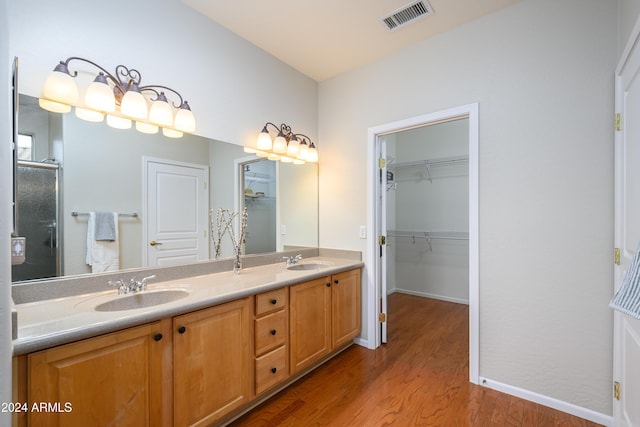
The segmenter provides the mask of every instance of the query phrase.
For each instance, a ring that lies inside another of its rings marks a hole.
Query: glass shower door
[[[53,277],[60,275],[60,260],[58,246],[58,165],[53,164],[19,161],[17,172],[17,232],[19,236],[26,238],[26,259],[23,264],[12,266],[12,281],[17,281]]]

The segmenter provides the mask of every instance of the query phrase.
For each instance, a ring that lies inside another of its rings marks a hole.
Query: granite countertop
[[[184,290],[188,292],[188,296],[174,301],[148,307],[121,311],[100,312],[93,309],[99,304],[119,298],[126,298],[133,294],[118,296],[117,291],[111,288],[102,292],[24,303],[15,305],[18,315],[18,337],[13,342],[13,355],[20,355],[138,325],[204,308],[247,296],[289,285],[355,268],[361,268],[364,264],[359,260],[325,257],[305,258],[300,264],[322,264],[321,268],[306,270],[288,270],[283,262],[244,269],[237,276],[231,271],[154,283],[151,279],[145,292],[167,289]]]

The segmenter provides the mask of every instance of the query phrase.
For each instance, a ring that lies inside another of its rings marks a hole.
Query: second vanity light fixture
[[[107,124],[113,128],[124,129],[130,128],[133,120],[137,130],[144,133],[157,133],[160,127],[165,137],[180,138],[184,132],[191,133],[196,129],[195,119],[187,101],[175,90],[162,85],[149,85],[141,86],[141,75],[139,71],[122,65],[117,66],[114,74],[90,60],[79,57],[71,57],[59,63],[45,81],[42,97],[39,100],[39,105],[49,111],[61,113],[70,112],[73,105],[77,117],[87,121],[100,122],[106,117]],[[84,62],[100,70],[94,80],[88,87],[81,98],[74,78],[79,74],[76,70],[73,74],[69,71],[69,63],[74,60]],[[166,92],[177,98],[177,102],[169,102]]]
[[[254,153],[260,157],[265,157],[270,160],[293,163],[295,164],[314,163],[318,163],[318,153],[314,144],[308,136],[298,133],[294,133],[289,125],[283,123],[279,127],[271,122],[267,122],[258,136],[255,144],[245,145],[244,151],[248,153]],[[277,132],[276,140],[272,140],[269,130],[269,126]]]

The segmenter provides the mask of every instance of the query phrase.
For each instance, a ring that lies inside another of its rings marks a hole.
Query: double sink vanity
[[[256,406],[349,346],[361,331],[361,269],[363,264],[358,256],[332,256],[309,256],[290,266],[280,262],[244,268],[239,274],[226,271],[167,280],[161,275],[148,281],[144,290],[118,296],[118,290],[104,283],[104,291],[78,293],[50,299],[32,300],[15,298],[18,322],[17,337],[14,341],[14,425],[116,425],[157,426],[224,425]]]

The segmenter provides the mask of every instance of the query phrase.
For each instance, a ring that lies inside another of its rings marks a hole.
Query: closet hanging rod
[[[468,232],[452,231],[409,231],[391,230],[387,230],[387,237],[394,237],[418,239],[430,239],[453,240],[468,240],[469,238]]]
[[[405,162],[393,164],[388,164],[388,169],[397,169],[415,167],[442,166],[447,165],[453,165],[467,163],[470,157],[466,156],[455,156],[445,158],[431,159],[409,162]]]
[[[131,217],[136,218],[140,215],[136,212],[132,212],[134,213],[118,213],[119,216],[126,217]],[[73,217],[89,215],[89,213],[87,212],[82,212],[72,211],[71,214]]]

